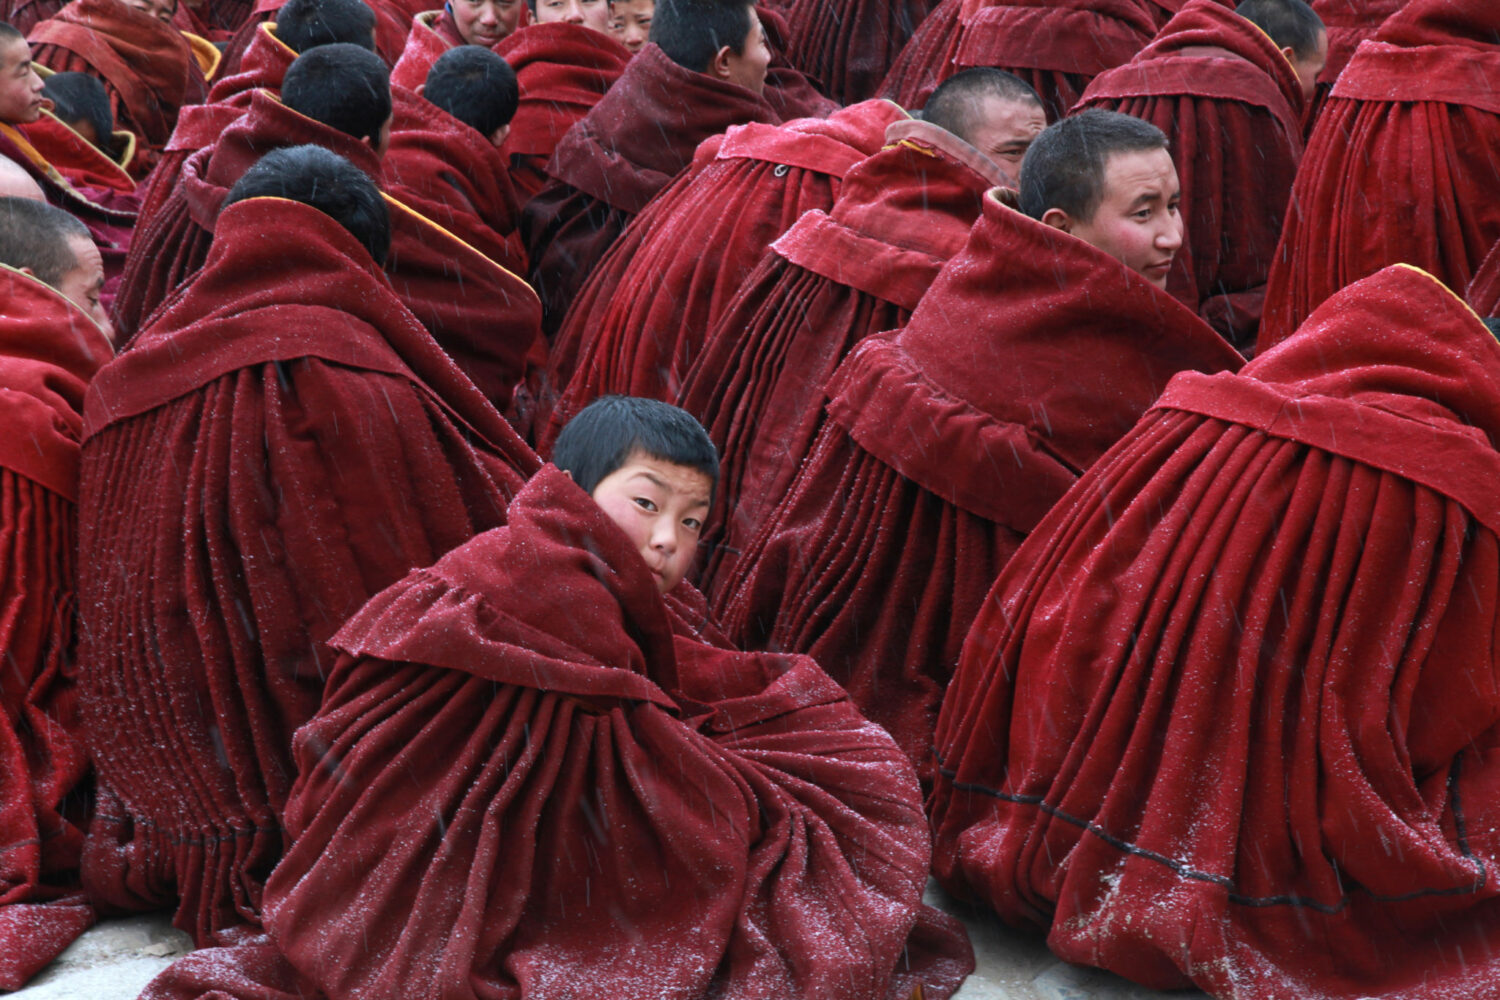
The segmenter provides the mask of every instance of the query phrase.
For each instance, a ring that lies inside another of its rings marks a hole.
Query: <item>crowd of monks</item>
[[[962,924],[922,903],[928,880],[1013,925],[1038,929],[1056,955],[1158,988],[1198,987],[1221,999],[1486,996],[1500,983],[1500,146],[1500,3],[1463,0],[448,0],[58,0],[0,1],[0,989],[17,990],[100,917],[167,910],[198,947],[147,987],[145,999],[946,998],[975,966]]]

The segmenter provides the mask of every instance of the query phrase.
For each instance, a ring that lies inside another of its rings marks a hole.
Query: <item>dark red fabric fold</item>
[[[1177,371],[1236,369],[1242,359],[1192,313],[1112,257],[1003,205],[992,191],[963,249],[948,262],[904,328],[865,338],[845,360],[826,387],[829,420],[779,505],[711,597],[730,638],[746,647],[808,653],[818,660],[873,720],[885,726],[924,774],[930,772],[931,739],[938,706],[968,627],[995,577],[1020,542],[1079,475],[1135,423]]]
[[[891,64],[928,14],[938,5],[938,0],[781,0],[769,5],[786,19],[789,37],[785,55],[790,63],[822,84],[825,92],[840,104],[851,104],[874,97]]]
[[[1160,989],[1195,984],[1216,996],[1480,996],[1493,988],[1500,907],[1496,907],[1495,760],[1500,699],[1495,673],[1500,514],[1491,484],[1500,471],[1500,344],[1448,290],[1415,268],[1390,267],[1328,299],[1294,336],[1234,374],[1178,376],[1142,421],[1061,500],[999,578],[968,640],[938,726],[939,777],[930,799],[938,874],[951,889],[992,904],[1009,923],[1050,926],[1048,946],[1064,960],[1101,966]]]
[[[1500,133],[1500,99],[1491,83],[1500,72],[1500,6],[1473,0],[1412,0],[1385,21],[1373,40],[1363,43],[1339,78],[1308,143],[1269,280],[1265,315],[1257,347],[1263,351],[1291,334],[1318,305],[1335,292],[1389,264],[1404,262],[1419,266],[1452,288],[1465,289],[1485,255],[1500,237],[1500,205],[1490,194],[1496,167],[1488,151]]]
[[[1465,293],[1465,300],[1481,318],[1490,318],[1500,316],[1500,248],[1498,243],[1485,257]]]
[[[452,23],[442,10],[429,10],[414,18],[400,56],[392,68],[390,78],[391,83],[419,93],[425,85],[426,78],[434,63],[451,48],[462,43],[461,36],[450,37],[439,30],[438,23],[441,19],[445,26]]]
[[[887,126],[907,115],[887,101],[868,101],[840,111],[826,119],[804,119],[777,126],[757,123],[730,130],[718,145],[704,144],[689,174],[661,197],[627,232],[580,293],[553,344],[543,385],[535,434],[545,452],[570,417],[602,393],[621,392],[673,400],[701,341],[770,244],[808,210],[829,208],[845,173],[881,147]]]
[[[85,849],[84,884],[100,905],[125,909],[176,907],[176,922],[203,944],[221,929],[258,922],[262,883],[282,852],[281,813],[294,776],[290,735],[317,709],[333,655],[321,645],[370,595],[480,531],[502,523],[504,506],[537,460],[403,305],[360,245],[333,220],[308,207],[276,199],[251,199],[221,212],[204,269],[91,385],[87,403],[80,509],[84,714],[98,771],[99,804]]]
[[[987,189],[1009,181],[1002,171],[962,140],[929,123],[907,120],[889,126],[886,147],[848,172],[830,211],[810,210],[773,245],[710,330],[687,375],[677,402],[705,424],[720,451],[720,478],[714,510],[701,535],[700,586],[708,591],[782,498],[823,425],[824,384],[848,351],[865,336],[904,325],[941,268],[965,244]]]

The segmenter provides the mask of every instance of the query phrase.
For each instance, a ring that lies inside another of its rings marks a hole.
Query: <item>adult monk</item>
[[[42,201],[0,196],[0,397],[0,510],[0,548],[5,560],[0,582],[0,756],[0,989],[17,990],[94,921],[78,884],[85,809],[77,794],[88,770],[87,754],[76,738],[76,694],[71,677],[74,651],[76,504],[84,387],[111,355],[107,321],[97,299],[104,280],[102,262],[85,226],[67,213]]]
[[[51,18],[36,25],[28,34],[37,62],[56,71],[83,71],[103,79],[109,92],[116,123],[137,137],[136,157],[129,169],[138,180],[151,170],[171,135],[180,107],[201,102],[209,89],[187,39],[166,21],[118,0],[74,0]]]
[[[1303,0],[1245,0],[1232,12],[1214,0],[1191,0],[1135,59],[1094,79],[1077,106],[1119,111],[1155,124],[1168,135],[1182,191],[1186,228],[1184,246],[1175,259],[1167,289],[1243,351],[1252,349],[1263,308],[1266,283],[1301,154],[1304,101],[1311,97],[1327,56],[1328,36],[1316,14]]]
[[[1216,996],[1483,996],[1494,987],[1500,929],[1495,763],[1500,737],[1494,639],[1500,623],[1500,517],[1490,485],[1500,473],[1500,343],[1462,302],[1428,274],[1397,265],[1335,294],[1290,338],[1236,374],[1178,376],[1148,414],[1058,504],[1000,577],[967,643],[938,728],[941,769],[931,798],[939,876],[956,891],[994,906],[1007,922],[1050,927],[1047,945],[1064,960],[1104,967],[1159,989],[1196,985]]]
[[[849,172],[830,211],[811,210],[772,245],[698,348],[697,331],[685,331],[678,348],[693,347],[690,359],[676,358],[670,381],[683,381],[679,404],[702,420],[720,447],[722,466],[719,513],[705,525],[700,586],[707,592],[784,494],[823,425],[823,386],[847,352],[865,336],[904,325],[945,262],[961,249],[981,211],[983,193],[994,186],[1014,187],[1025,151],[1046,123],[1040,99],[1023,81],[1000,70],[970,69],[948,79],[935,91],[919,121],[899,121],[887,129],[886,147]]]
[[[148,999],[270,994],[353,996],[597,996],[617,998],[947,997],[973,964],[958,922],[921,905],[929,849],[915,774],[887,735],[863,718],[809,658],[732,651],[704,633],[695,592],[677,585],[692,557],[694,526],[712,498],[714,446],[686,414],[654,401],[612,398],[585,411],[557,446],[562,468],[545,467],[511,504],[507,527],[484,534],[376,596],[333,640],[345,654],[333,671],[324,706],[296,739],[300,776],[288,814],[297,841],[267,888],[267,925],[275,945],[311,988],[270,967],[259,947],[223,949],[183,961],[153,984]]]
[[[1228,344],[1163,290],[1181,234],[1175,173],[1163,133],[1145,122],[1112,112],[1088,111],[1055,124],[1037,138],[1023,161],[1018,212],[991,193],[964,249],[948,262],[903,329],[866,338],[845,360],[825,388],[829,420],[785,497],[741,556],[713,602],[732,638],[746,647],[813,654],[869,717],[886,727],[922,772],[930,776],[931,740],[938,704],[970,622],[999,570],[1053,501],[1143,413],[1176,371],[1236,368],[1241,360]]]
[[[545,373],[530,381],[535,397],[533,415],[517,415],[520,426],[531,426],[544,452],[568,419],[603,392],[603,384],[632,385],[636,370],[655,371],[657,358],[685,331],[704,332],[711,328],[771,242],[808,210],[830,208],[843,175],[863,158],[880,149],[887,125],[908,116],[890,101],[868,101],[840,111],[826,119],[801,119],[779,126],[759,123],[737,127],[700,147],[689,170],[661,195],[626,231],[582,289],[545,359]],[[674,396],[679,387],[656,378],[644,395]]]
[[[527,205],[522,223],[532,264],[532,282],[543,299],[548,330],[555,330],[584,280],[632,218],[689,162],[698,143],[738,123],[777,121],[777,115],[762,95],[770,55],[752,0],[663,0],[653,16],[650,45],[634,58],[611,91],[562,139],[547,168],[552,181]]]
[[[845,105],[874,97],[893,62],[925,18],[938,4],[938,0],[778,0],[770,5],[785,17],[789,30],[788,60],[800,70],[821,83],[828,96]]]
[[[1487,150],[1500,132],[1500,102],[1491,97],[1490,72],[1500,71],[1500,7],[1475,0],[1409,0],[1352,59],[1340,77],[1308,143],[1269,280],[1265,317],[1258,342],[1261,351],[1286,338],[1327,296],[1389,264],[1403,261],[1421,267],[1452,288],[1466,288],[1481,260],[1500,236],[1500,207],[1489,194],[1494,168]]]
[[[94,382],[87,405],[80,508],[83,596],[82,684],[100,797],[85,849],[84,884],[100,904],[121,909],[176,907],[175,922],[204,944],[218,931],[259,921],[262,882],[282,853],[281,813],[293,776],[290,736],[316,709],[332,658],[322,643],[371,594],[479,531],[501,523],[505,504],[536,460],[400,301],[378,269],[390,242],[388,212],[376,186],[359,169],[319,146],[272,151],[237,183],[215,223],[213,247],[201,272]]]

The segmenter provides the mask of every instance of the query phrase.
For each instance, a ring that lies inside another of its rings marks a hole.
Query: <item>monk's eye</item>
[[[634,502],[643,509],[650,512],[655,512],[657,508],[656,504],[649,499],[642,497],[635,497]]]
[[[698,518],[685,518],[682,523],[686,527],[697,534],[701,529],[702,523]]]

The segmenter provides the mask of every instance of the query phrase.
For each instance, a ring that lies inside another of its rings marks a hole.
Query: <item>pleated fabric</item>
[[[1386,20],[1374,38],[1362,44],[1339,78],[1308,143],[1269,280],[1265,315],[1257,347],[1262,351],[1286,338],[1331,294],[1385,266],[1404,261],[1428,271],[1451,288],[1464,289],[1500,234],[1500,206],[1489,195],[1495,176],[1495,150],[1500,129],[1500,104],[1492,83],[1500,69],[1500,7],[1477,0],[1411,0]]]
[[[99,801],[84,853],[84,884],[99,905],[124,910],[176,907],[175,922],[205,945],[221,930],[259,923],[262,884],[284,847],[280,819],[294,776],[291,734],[316,711],[334,655],[322,644],[370,595],[504,518],[504,506],[536,464],[535,458],[398,299],[365,252],[342,227],[312,208],[278,199],[251,199],[221,212],[206,266],[125,353],[95,379],[88,395],[80,507],[83,712],[98,773]]]
[[[849,171],[830,211],[810,210],[768,250],[709,333],[701,352],[690,368],[677,403],[704,423],[720,452],[720,476],[714,508],[700,536],[699,586],[708,591],[782,498],[823,425],[824,385],[847,353],[865,336],[904,325],[946,260],[961,249],[981,211],[984,191],[1010,181],[994,163],[951,133],[924,121],[902,120],[886,129],[887,146]]]
[[[909,117],[890,101],[869,101],[844,109],[825,119],[802,119],[781,125],[753,124],[730,130],[721,140],[701,146],[688,173],[635,222],[578,296],[552,346],[541,391],[535,435],[545,453],[569,418],[600,395],[619,392],[671,401],[676,396],[704,338],[769,245],[809,210],[830,208],[842,177],[859,162],[882,147],[886,126]]]
[[[874,98],[895,59],[930,12],[940,4],[937,0],[777,0],[765,5],[777,11],[787,22],[789,36],[786,57],[792,65],[815,80],[827,95],[843,106]]]
[[[847,357],[827,386],[829,420],[789,489],[714,596],[713,606],[733,641],[745,647],[812,654],[872,720],[887,728],[924,775],[931,772],[931,741],[938,705],[968,627],[1002,565],[1074,479],[1133,425],[1177,371],[1237,369],[1241,358],[1194,314],[1117,261],[1081,241],[1021,215],[991,192],[964,248],[947,263],[903,329],[868,337]]]
[[[1233,375],[1180,375],[1142,421],[1065,496],[1001,575],[971,633],[938,726],[939,777],[929,800],[938,876],[954,890],[992,905],[1007,922],[1048,927],[1048,947],[1065,960],[1104,967],[1158,989],[1194,984],[1218,997],[1482,996],[1493,988],[1500,909],[1496,907],[1495,761],[1500,705],[1495,676],[1500,513],[1489,485],[1500,471],[1500,346],[1469,310],[1429,275],[1398,265],[1330,298],[1293,337]]]
[[[1156,125],[1167,135],[1181,187],[1185,238],[1168,277],[1168,290],[1243,351],[1253,348],[1264,304],[1265,288],[1302,150],[1303,95],[1294,69],[1264,31],[1215,0],[1191,0],[1131,62],[1094,78],[1075,109],[1100,108],[1128,114]]]

